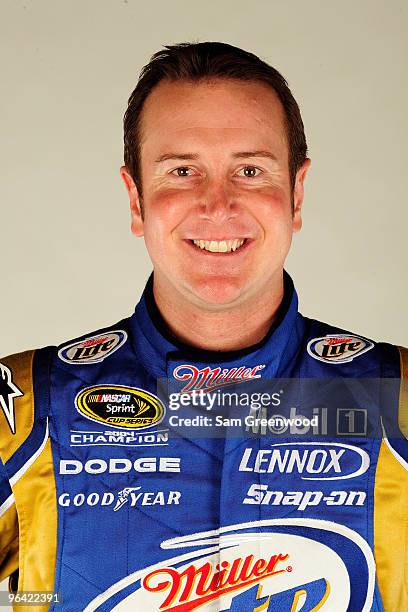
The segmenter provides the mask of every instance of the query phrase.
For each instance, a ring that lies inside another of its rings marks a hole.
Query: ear
[[[120,169],[120,173],[126,188],[129,195],[131,216],[131,229],[132,233],[139,237],[144,235],[143,225],[143,221],[141,201],[136,185],[126,166],[122,166]]]
[[[304,196],[304,181],[309,168],[311,163],[311,159],[307,158],[302,165],[298,170],[296,174],[295,183],[293,191],[293,231],[297,232],[301,229],[302,225],[302,220],[301,213]]]

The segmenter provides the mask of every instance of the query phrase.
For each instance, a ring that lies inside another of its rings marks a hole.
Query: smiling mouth
[[[214,253],[229,253],[234,252],[240,249],[246,243],[247,239],[243,239],[223,240],[222,241],[210,240],[212,241],[206,240],[195,239],[190,242],[202,250],[207,251]]]

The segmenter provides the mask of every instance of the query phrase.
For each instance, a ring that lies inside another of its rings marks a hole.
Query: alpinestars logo
[[[12,373],[10,369],[4,365],[0,363],[0,406],[3,411],[11,431],[14,435],[16,432],[15,423],[14,402],[14,398],[21,396],[23,396],[23,392],[12,382]]]
[[[208,392],[223,386],[246,382],[262,377],[258,372],[266,367],[264,364],[251,367],[244,366],[229,368],[223,368],[219,367],[213,368],[207,367],[200,369],[193,365],[189,364],[183,364],[176,367],[173,371],[173,375],[176,380],[186,382],[180,393],[188,393],[197,390],[201,390]]]

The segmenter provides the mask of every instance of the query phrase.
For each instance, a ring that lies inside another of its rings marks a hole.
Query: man
[[[8,357],[1,361],[1,556],[2,576],[12,575],[11,589],[54,592],[51,608],[63,597],[63,610],[271,610],[390,611],[408,609],[405,575],[407,505],[406,391],[400,381],[408,366],[406,352],[303,317],[297,312],[297,297],[284,265],[294,232],[300,229],[304,182],[310,163],[299,109],[281,74],[252,54],[222,43],[178,44],[156,53],[142,73],[125,114],[125,164],[120,171],[129,194],[133,234],[144,237],[155,270],[132,317],[64,344]]]

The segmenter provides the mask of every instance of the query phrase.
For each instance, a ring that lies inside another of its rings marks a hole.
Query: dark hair
[[[285,124],[289,153],[289,171],[293,187],[296,173],[306,158],[307,147],[303,123],[298,105],[292,94],[284,77],[275,69],[253,54],[228,44],[217,42],[204,42],[200,43],[183,43],[167,46],[153,55],[148,63],[142,70],[137,84],[128,101],[128,105],[124,118],[124,162],[141,195],[140,155],[141,151],[141,116],[144,102],[155,86],[164,79],[175,81],[196,81],[215,78],[234,79],[260,82],[270,86],[276,93],[282,104],[285,115]]]

